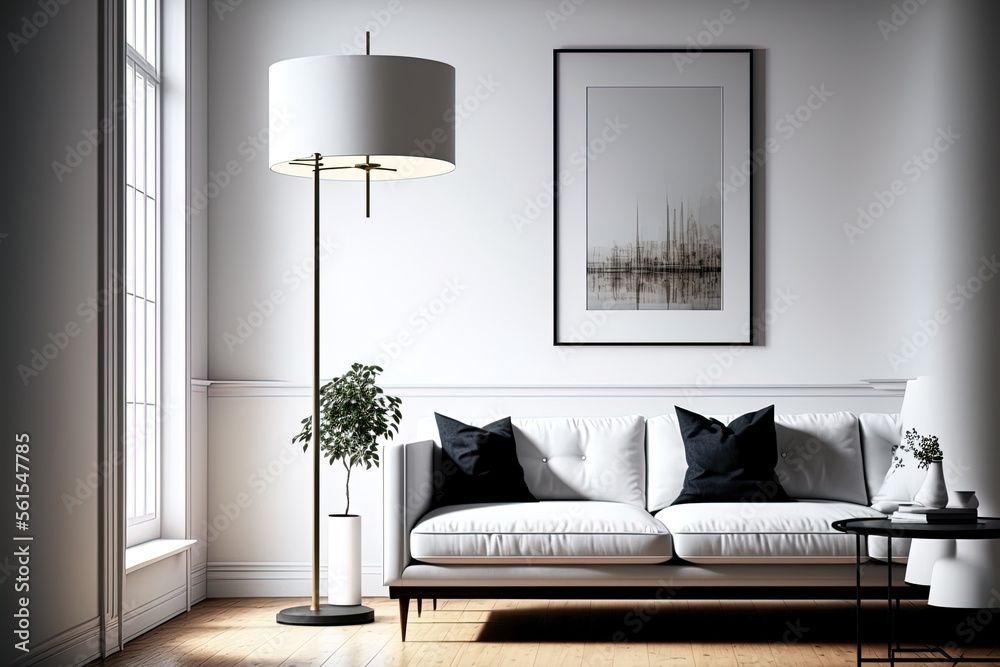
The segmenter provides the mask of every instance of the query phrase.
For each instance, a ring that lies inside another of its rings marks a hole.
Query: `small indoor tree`
[[[349,514],[350,500],[350,477],[352,468],[363,464],[366,469],[379,465],[378,443],[381,438],[392,439],[397,432],[401,417],[400,398],[386,395],[374,381],[383,368],[354,363],[349,371],[322,386],[320,396],[320,445],[322,453],[329,459],[330,465],[339,460],[344,466],[347,474],[345,487],[346,505],[344,515]],[[312,440],[312,415],[301,421],[302,431],[292,439],[292,443],[301,442],[305,452]]]

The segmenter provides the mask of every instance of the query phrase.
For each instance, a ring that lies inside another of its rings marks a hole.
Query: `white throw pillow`
[[[871,507],[886,514],[896,511],[901,503],[911,502],[923,483],[927,473],[926,469],[919,468],[917,460],[908,452],[897,450],[897,455],[902,461],[902,466],[896,468],[896,462],[892,461],[880,488],[872,497]]]
[[[864,505],[868,504],[858,420],[851,412],[832,413],[815,413],[775,416],[775,427],[779,457],[775,469],[782,487],[792,499],[834,500]]]

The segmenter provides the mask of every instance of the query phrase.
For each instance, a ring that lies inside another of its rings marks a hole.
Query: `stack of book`
[[[978,518],[977,508],[926,508],[918,506],[902,506],[890,516],[892,522],[909,523],[975,523]]]

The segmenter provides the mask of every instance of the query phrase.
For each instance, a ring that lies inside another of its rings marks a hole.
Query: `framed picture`
[[[591,50],[565,49],[554,51],[555,174],[554,299],[555,344],[751,344],[751,168],[751,51]]]

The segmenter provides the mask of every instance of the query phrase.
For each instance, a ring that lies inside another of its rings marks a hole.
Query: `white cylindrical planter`
[[[360,605],[362,601],[361,590],[361,517],[357,515],[328,515],[328,603],[332,605],[351,606]]]

